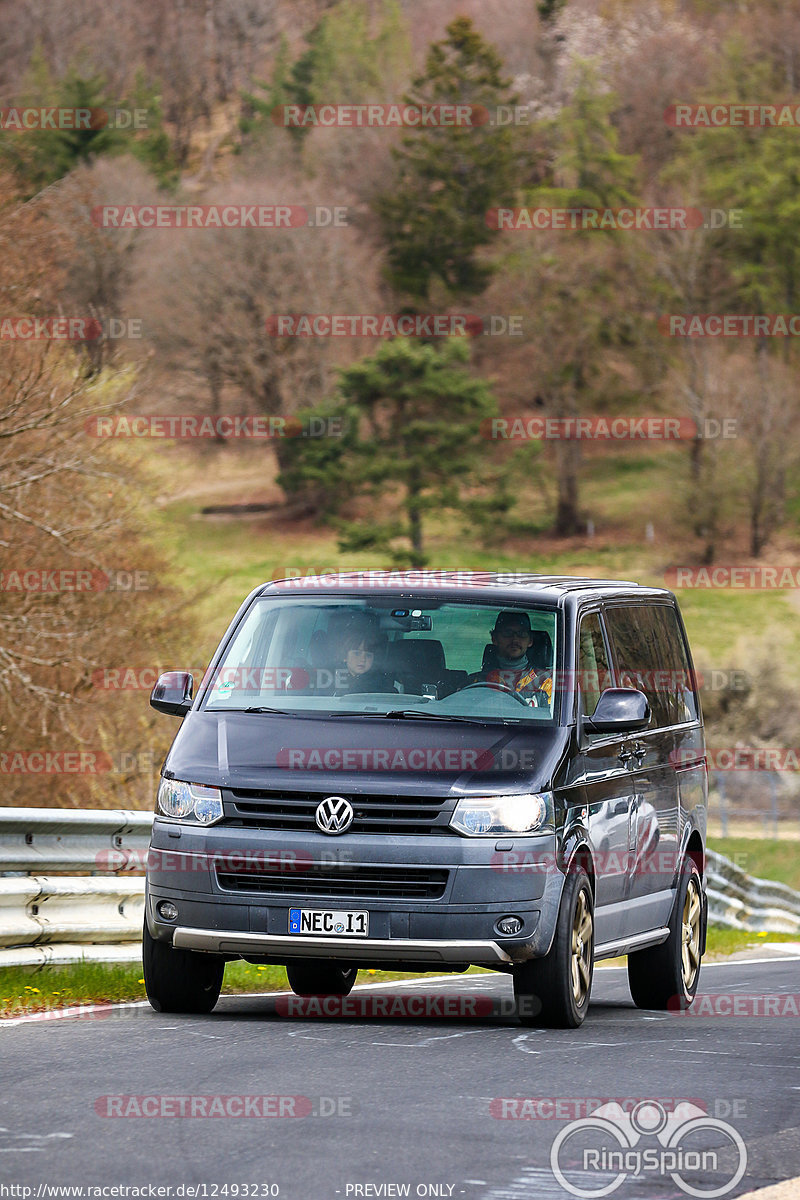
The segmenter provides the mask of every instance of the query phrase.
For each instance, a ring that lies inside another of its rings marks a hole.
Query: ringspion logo
[[[612,1194],[630,1177],[668,1176],[686,1194],[696,1197],[722,1196],[733,1189],[743,1176],[747,1165],[747,1149],[741,1136],[732,1125],[707,1113],[703,1108],[690,1102],[681,1103],[669,1111],[657,1100],[643,1100],[629,1112],[614,1102],[603,1104],[588,1115],[573,1121],[562,1129],[553,1141],[550,1157],[551,1168],[558,1183],[570,1194],[588,1200]],[[723,1184],[710,1191],[707,1182],[709,1172],[725,1176]]]

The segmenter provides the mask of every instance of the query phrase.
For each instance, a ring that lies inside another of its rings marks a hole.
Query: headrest
[[[409,639],[392,642],[388,648],[387,664],[391,669],[405,672],[418,676],[434,680],[445,670],[445,656],[441,641],[432,639]]]

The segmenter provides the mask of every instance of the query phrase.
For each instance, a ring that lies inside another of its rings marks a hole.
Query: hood
[[[287,789],[301,791],[335,790],[380,794],[437,795],[548,790],[567,747],[571,730],[550,725],[546,727],[483,725],[427,720],[338,717],[300,718],[270,714],[196,711],[187,715],[166,758],[164,776],[225,788]]]

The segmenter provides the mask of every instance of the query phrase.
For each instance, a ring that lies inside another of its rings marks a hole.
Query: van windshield
[[[275,710],[294,713],[385,715],[391,713],[484,721],[554,721],[558,616],[552,608],[442,601],[424,595],[384,598],[260,597],[251,605],[212,675],[205,678],[204,708],[214,711]]]

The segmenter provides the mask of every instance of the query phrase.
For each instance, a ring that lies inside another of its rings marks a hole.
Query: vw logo
[[[339,796],[328,796],[317,807],[315,815],[316,824],[321,831],[327,834],[336,835],[344,833],[352,824],[354,817],[354,811],[352,806],[346,798]]]

